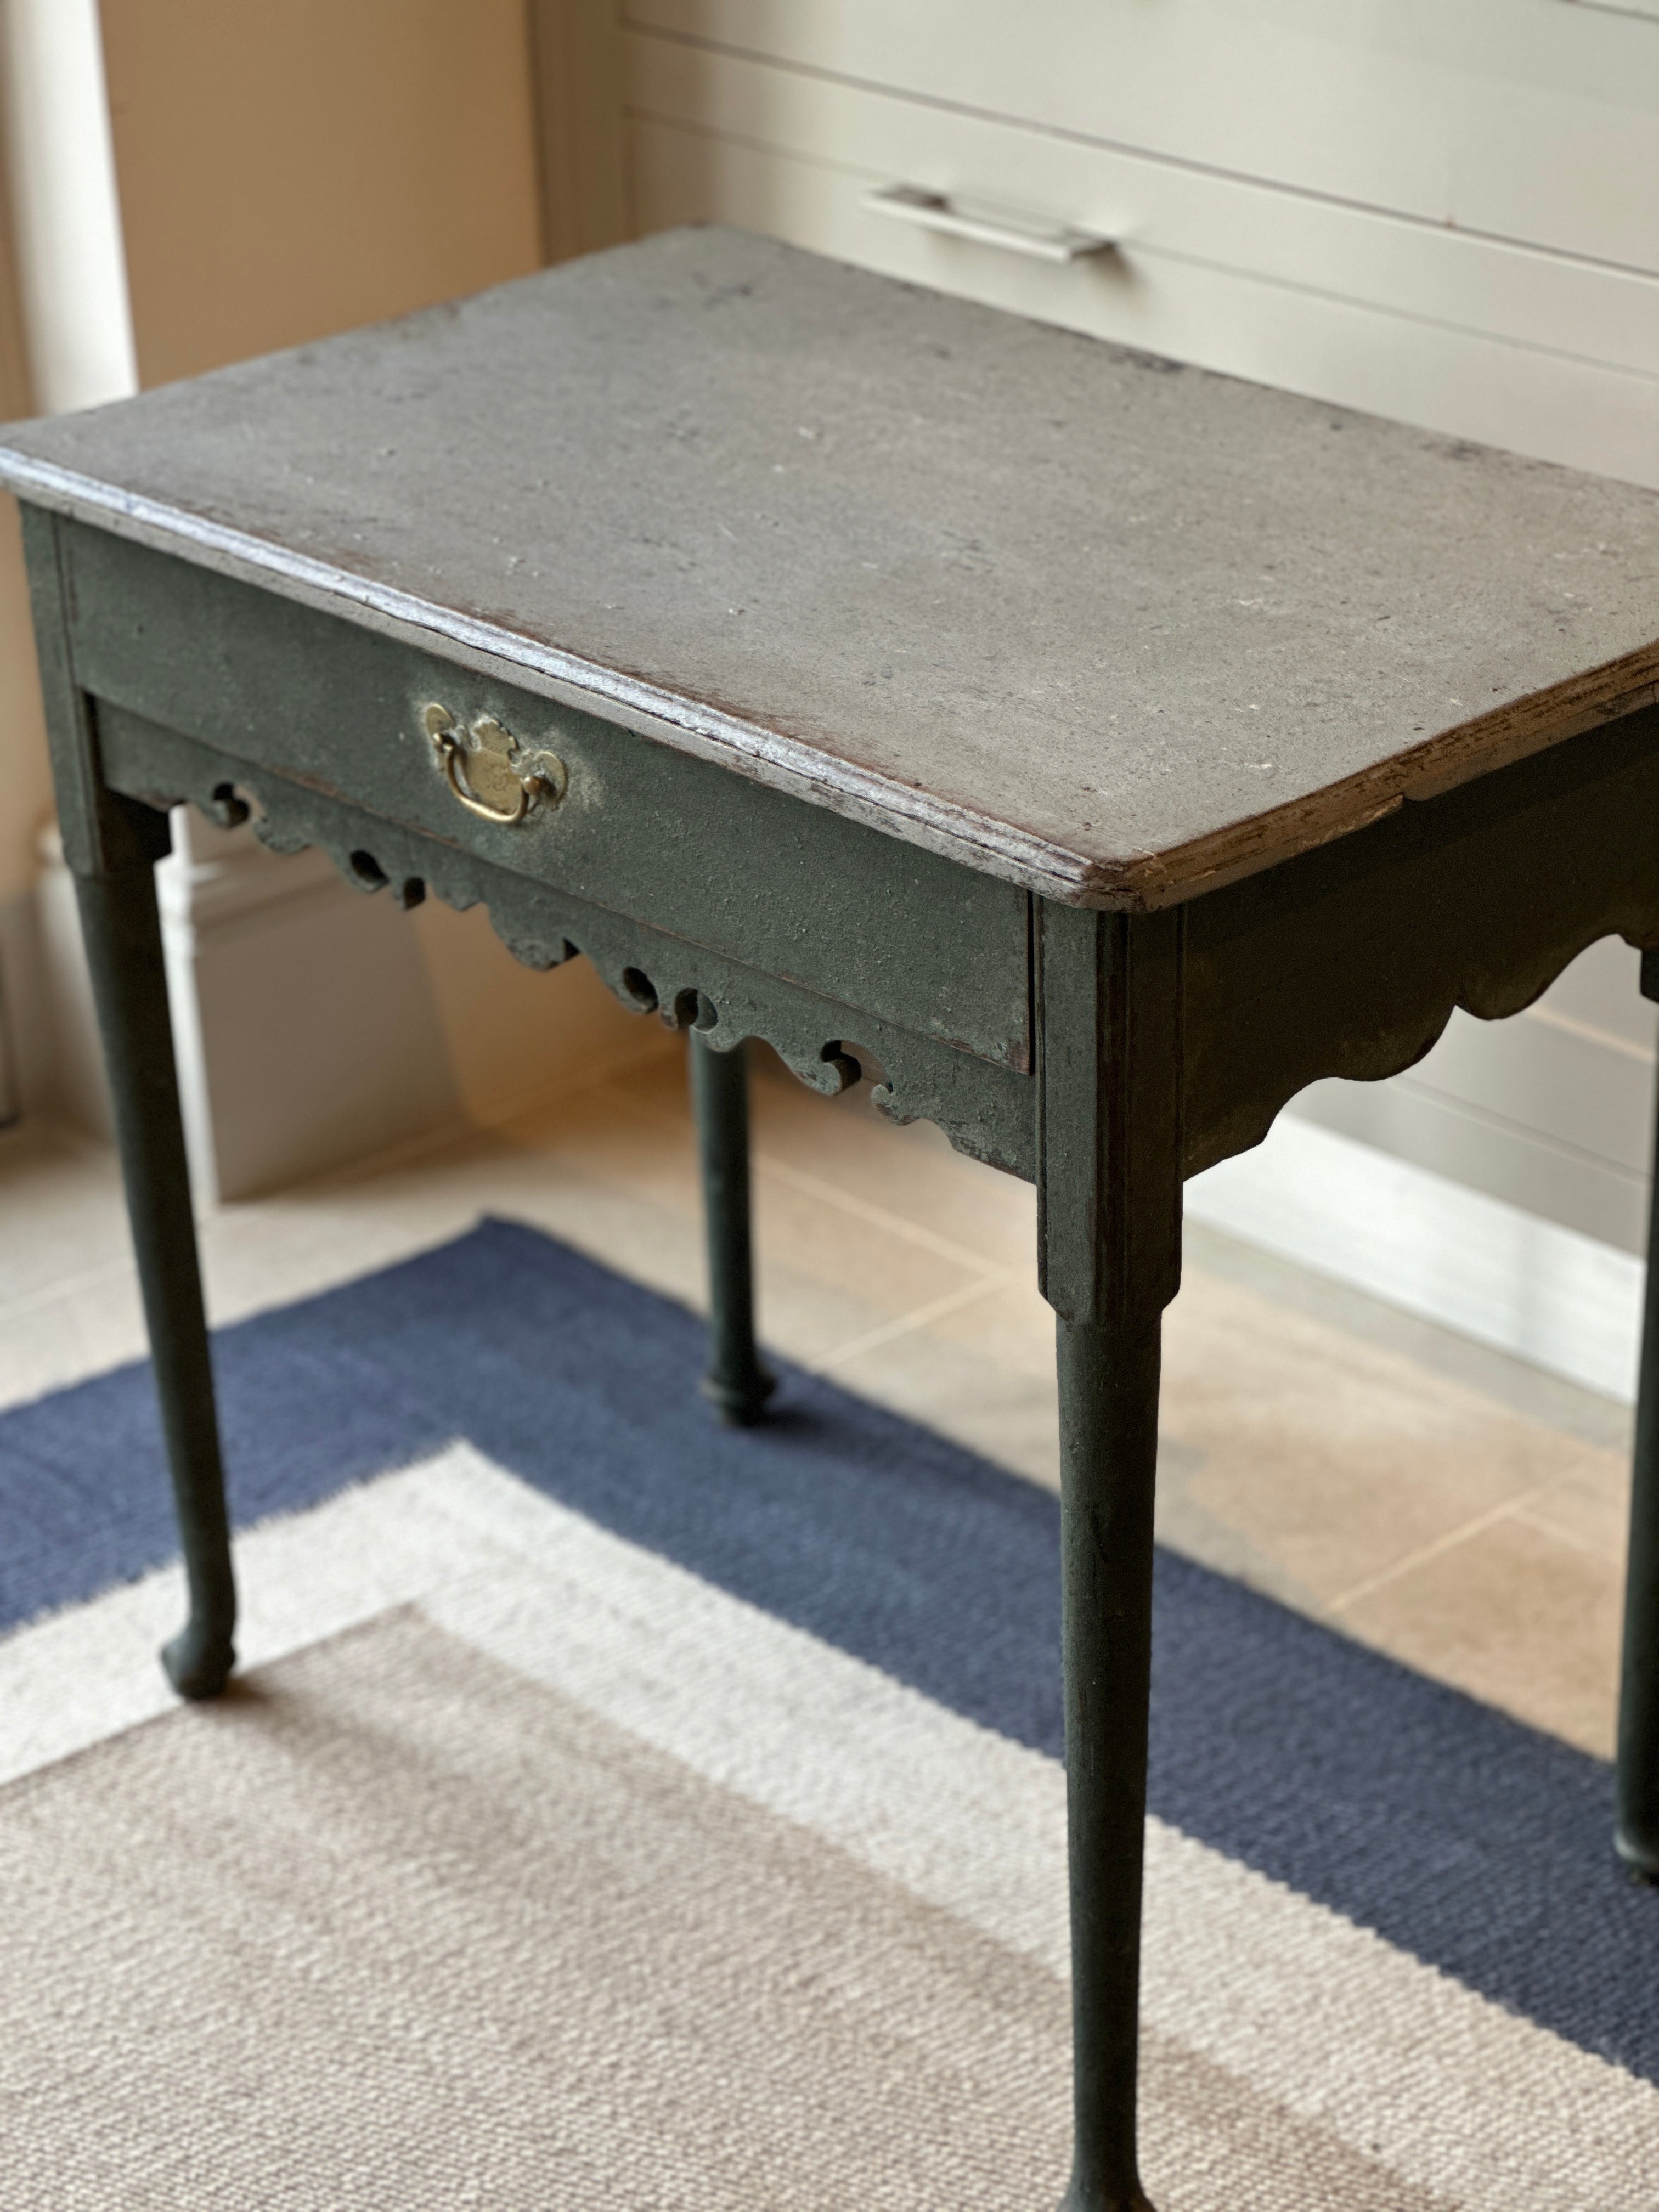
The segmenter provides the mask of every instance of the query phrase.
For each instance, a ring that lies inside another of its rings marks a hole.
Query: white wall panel
[[[1139,258],[1175,256],[1588,360],[1659,376],[1659,280],[1267,185],[1249,184],[1162,160],[933,106],[820,76],[635,33],[628,44],[628,96],[636,114],[702,130],[839,168],[996,201],[1121,239],[1129,270]],[[1127,273],[1106,268],[1091,273],[1110,283]]]
[[[1649,16],[1553,0],[628,0],[630,23],[984,114],[1013,118],[1225,173],[1651,270],[1659,269],[1659,23]]]

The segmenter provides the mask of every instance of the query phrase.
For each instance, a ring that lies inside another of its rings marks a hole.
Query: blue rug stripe
[[[1045,1492],[820,1379],[786,1370],[778,1419],[749,1432],[720,1430],[696,1398],[704,1342],[696,1317],[526,1228],[493,1221],[441,1250],[221,1333],[216,1345],[234,1505],[243,1522],[297,1509],[459,1436],[550,1495],[1019,1742],[1060,1755],[1057,1505]],[[1151,1803],[1172,1825],[1362,1923],[1478,1991],[1659,2081],[1659,1893],[1632,1887],[1612,1860],[1607,1768],[1188,1562],[1159,1556]],[[0,1619],[13,1623],[132,1577],[172,1555],[173,1538],[148,1370],[134,1367],[0,1417],[0,1504],[13,1535],[0,1576]]]

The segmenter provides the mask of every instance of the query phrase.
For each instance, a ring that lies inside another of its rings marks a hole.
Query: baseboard
[[[0,902],[0,1126],[40,1109],[50,1098],[56,1046],[51,1010],[43,975],[43,957],[39,915],[33,894],[31,890]]]
[[[1262,1146],[1194,1177],[1186,1188],[1190,1218],[1616,1400],[1630,1402],[1635,1395],[1644,1267],[1634,1255],[1309,1121],[1285,1115]]]

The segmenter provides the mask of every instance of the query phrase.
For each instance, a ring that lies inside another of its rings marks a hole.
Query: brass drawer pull
[[[556,806],[564,795],[568,779],[564,763],[549,750],[525,747],[491,715],[479,715],[464,730],[447,708],[434,702],[422,709],[422,723],[453,795],[471,813],[500,826],[512,826],[522,822],[538,801]]]

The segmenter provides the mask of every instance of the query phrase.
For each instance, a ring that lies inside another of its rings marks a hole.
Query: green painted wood
[[[70,653],[66,540],[69,526],[52,514],[25,505],[21,513],[40,674],[60,830],[66,863],[78,874],[115,872],[129,862],[130,823],[125,812],[110,813],[99,777],[89,708],[75,679]]]
[[[1618,1730],[1616,1848],[1628,1866],[1647,1881],[1659,1883],[1659,1270],[1651,1262],[1659,1251],[1659,1133],[1656,1130],[1647,1275],[1633,1459]],[[1659,951],[1644,954],[1641,986],[1644,996],[1659,1002]]]
[[[1162,1309],[1179,1286],[1181,1231],[1182,919],[1179,912],[1144,916],[1092,914],[1044,902],[1039,915],[1039,1238],[1045,1291],[1056,1310],[1061,1467],[1061,1561],[1074,2054],[1074,2166],[1063,2212],[1149,2212],[1135,2160],[1142,1841],[1146,1809],[1152,1549]]]
[[[161,1655],[173,1686],[189,1698],[216,1696],[233,1668],[236,1601],[212,1379],[154,876],[155,863],[170,849],[166,816],[107,788],[101,776],[94,716],[70,672],[63,526],[51,517],[24,512],[25,540],[47,725],[66,860],[72,872],[114,1110],[116,1134],[186,1574],[189,1617]]]
[[[759,1418],[776,1384],[757,1353],[754,1315],[747,1073],[744,1048],[741,1043],[725,1054],[714,1049],[694,1024],[688,1056],[703,1196],[710,1311],[710,1364],[702,1388],[723,1419],[735,1426],[749,1426]]]
[[[1036,969],[1040,1027],[1038,1165],[1040,1280],[1045,1297],[1063,1318],[1081,1322],[1110,1319],[1132,1302],[1158,1310],[1174,1297],[1179,1283],[1183,1103],[1184,915],[1179,908],[1149,916],[1103,915],[1044,902],[1038,906]]]
[[[1027,895],[1012,886],[571,708],[561,708],[341,620],[100,532],[70,525],[75,675],[89,693],[510,870],[624,913],[915,1031],[1014,1068],[1030,1067]],[[455,800],[420,720],[423,705],[435,699],[464,721],[487,711],[526,743],[551,748],[569,771],[565,799],[509,829],[476,819]]]
[[[1615,933],[1638,945],[1659,944],[1659,711],[1647,709],[1419,805],[1188,906],[1186,1168],[1191,1174],[1261,1140],[1285,1101],[1322,1076],[1375,1080],[1411,1066],[1432,1046],[1459,1006],[1485,1018],[1503,1018],[1529,1005],[1588,945]]]
[[[166,821],[129,801],[116,807],[134,816],[135,865],[118,872],[78,873],[74,879],[113,1104],[118,1143],[185,1569],[189,1610],[185,1625],[163,1650],[164,1665],[175,1690],[188,1698],[210,1698],[221,1691],[233,1668],[236,1599],[210,1360],[202,1294],[153,872],[153,861],[168,848]]]
[[[1073,2160],[1062,2212],[1152,2212],[1139,2181],[1137,2155],[1139,2002],[1151,1655],[1153,1524],[1161,1324],[1159,1310],[1139,1306],[1103,1324],[1059,1320],[1057,1328],[1061,1455],[1061,1578],[1073,2045]]]
[[[588,957],[623,1005],[682,1028],[712,1011],[708,1042],[721,1049],[752,1036],[770,1043],[802,1081],[833,1096],[863,1070],[879,1078],[875,1103],[894,1121],[935,1121],[962,1151],[1030,1180],[1036,1174],[1036,1085],[1030,1077],[894,1024],[602,906],[591,905],[463,850],[399,827],[315,789],[258,769],[107,705],[97,710],[102,770],[111,787],[159,807],[189,800],[218,819],[239,787],[252,797],[267,842],[281,852],[313,845],[328,852],[348,881],[412,904],[428,890],[459,909],[483,904],[507,947],[528,965],[550,968],[578,953]]]

